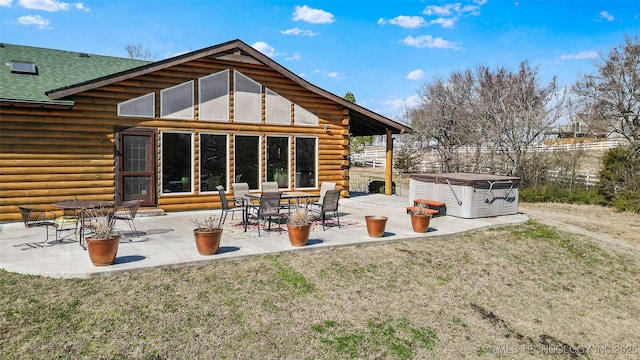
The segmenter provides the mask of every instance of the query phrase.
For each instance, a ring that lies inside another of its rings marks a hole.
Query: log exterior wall
[[[263,134],[261,145],[262,165],[265,157],[265,135],[289,135],[292,143],[295,135],[315,136],[318,140],[318,153],[317,186],[324,181],[333,181],[348,192],[349,117],[347,108],[305,89],[267,66],[239,63],[203,58],[74,95],[75,105],[71,109],[4,105],[0,107],[0,221],[20,220],[17,205],[30,205],[49,210],[57,210],[50,204],[61,199],[95,200],[113,200],[116,186],[115,130],[126,128],[153,129],[159,131],[191,131],[194,135],[194,193],[182,195],[162,195],[159,188],[161,172],[157,170],[157,182],[158,206],[166,211],[202,210],[221,207],[217,193],[199,194],[199,162],[198,133],[203,132],[229,133],[230,151],[230,173],[233,174],[233,134]],[[262,124],[233,123],[233,87],[230,94],[231,121],[227,123],[198,120],[198,78],[226,69],[232,70],[237,70],[294,103],[317,115],[320,121],[316,127],[302,127],[265,124],[264,90],[262,106]],[[160,90],[191,80],[195,80],[195,120],[178,120],[159,118]],[[150,93],[156,93],[156,118],[117,117],[117,103]],[[158,141],[157,166],[161,165],[160,141]],[[292,145],[290,149],[291,169],[295,160]],[[264,181],[266,173],[263,166],[261,176]],[[294,177],[290,177],[292,190]]]

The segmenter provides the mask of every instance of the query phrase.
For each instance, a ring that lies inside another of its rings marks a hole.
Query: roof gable
[[[22,51],[41,62],[43,67],[45,77],[30,82],[28,78],[8,78],[8,83],[12,84],[13,89],[0,93],[0,102],[4,99],[49,103],[74,104],[70,101],[65,99],[75,94],[164,69],[191,61],[207,57],[236,62],[265,65],[286,77],[309,91],[326,98],[348,109],[352,118],[351,131],[355,136],[364,135],[383,135],[388,129],[393,133],[411,132],[412,129],[318,87],[296,75],[270,58],[240,40],[233,40],[227,42],[155,62],[150,62],[130,59],[91,55],[81,58],[78,53],[11,45],[4,45],[9,51],[0,51],[2,60],[8,61],[9,54],[18,54]],[[27,59],[15,59],[13,60],[30,61]]]
[[[0,101],[7,101],[27,103],[54,104],[72,104],[72,102],[49,97],[46,93],[54,89],[66,87],[125,70],[141,66],[150,63],[146,61],[97,55],[50,49],[8,44],[0,44],[0,63],[5,66],[0,69],[0,81],[3,85],[0,89]],[[36,75],[11,72],[11,61],[21,61],[34,63],[36,67]]]

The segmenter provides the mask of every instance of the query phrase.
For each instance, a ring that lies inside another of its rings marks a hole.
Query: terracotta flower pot
[[[222,233],[222,229],[216,229],[211,231],[207,231],[196,229],[194,231],[196,246],[198,251],[200,255],[206,256],[215,254],[219,247]]]
[[[311,228],[311,224],[301,225],[295,225],[287,224],[287,231],[290,242],[292,246],[305,246],[308,240]]]
[[[421,233],[426,233],[428,230],[430,222],[430,220],[432,216],[428,214],[416,214],[412,213],[410,215],[411,217],[411,221],[413,229],[414,232]]]
[[[382,237],[385,231],[386,223],[388,218],[384,216],[371,215],[369,216],[365,216],[366,224],[368,233],[370,237],[377,238]]]
[[[87,238],[85,239],[89,256],[91,261],[94,266],[105,266],[113,264],[116,257],[117,252],[120,240],[120,236],[119,235],[109,239],[101,239]]]

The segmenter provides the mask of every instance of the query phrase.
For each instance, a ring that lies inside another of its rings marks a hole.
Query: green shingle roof
[[[25,46],[8,44],[0,44],[0,101],[41,103],[46,104],[72,104],[72,101],[54,100],[45,95],[47,91],[70,86],[148,64],[150,62],[146,61],[88,54],[88,57],[81,56],[76,52],[65,51]],[[11,73],[11,61],[33,62],[36,66],[37,75]]]

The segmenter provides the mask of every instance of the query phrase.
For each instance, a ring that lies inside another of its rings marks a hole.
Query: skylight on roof
[[[11,72],[13,73],[24,74],[29,74],[36,75],[37,73],[36,67],[35,63],[31,62],[17,61],[11,61]]]

